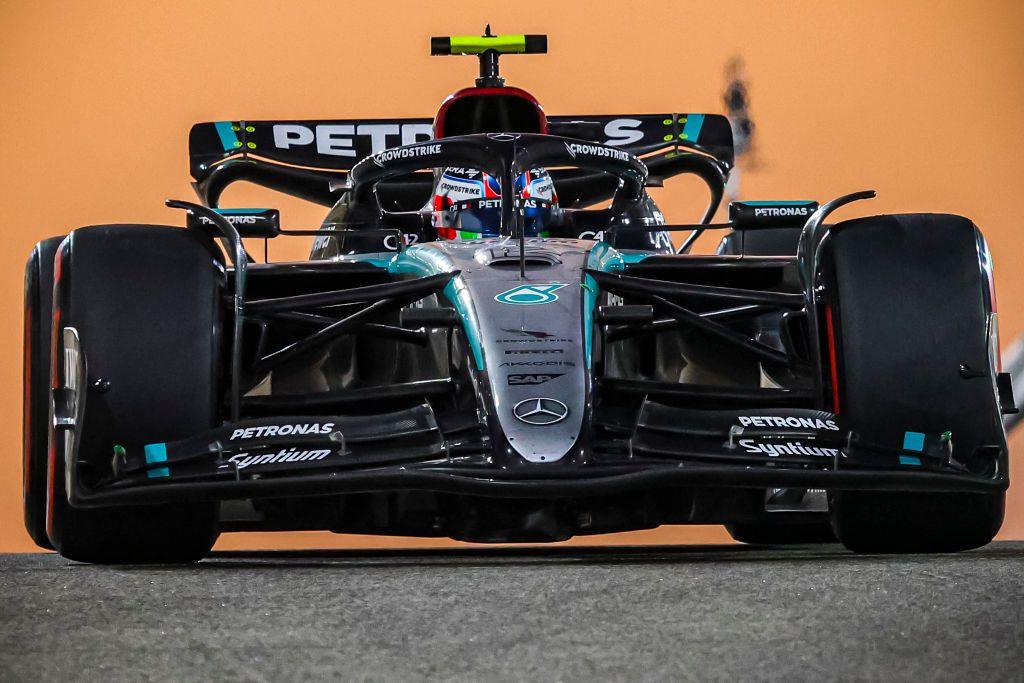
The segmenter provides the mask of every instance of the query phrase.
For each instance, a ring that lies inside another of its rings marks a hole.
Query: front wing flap
[[[641,409],[636,428],[628,446],[634,454],[696,462],[729,462],[758,466],[839,470],[844,468],[905,469],[966,472],[965,468],[952,458],[952,435],[906,431],[902,444],[872,444],[864,441],[835,415],[823,411],[785,408],[737,411],[679,409],[646,400]]]
[[[140,483],[146,480],[193,479],[239,479],[250,476],[265,477],[303,471],[375,466],[437,458],[445,454],[446,445],[432,411],[426,404],[406,410],[369,416],[290,416],[245,420],[178,441],[153,443],[132,451],[115,447],[114,462],[115,481]]]

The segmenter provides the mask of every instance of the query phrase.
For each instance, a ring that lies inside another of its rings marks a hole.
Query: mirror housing
[[[789,227],[802,227],[818,208],[818,203],[810,200],[790,201],[734,201],[729,204],[729,219],[735,230]]]
[[[235,227],[241,237],[262,238],[272,238],[280,234],[280,215],[278,209],[250,208],[243,208],[223,209],[211,209],[221,215]],[[209,225],[213,222],[208,218],[190,213],[187,218],[187,224],[189,228],[196,228]]]

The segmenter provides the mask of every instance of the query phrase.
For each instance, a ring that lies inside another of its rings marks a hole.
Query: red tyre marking
[[[30,475],[31,461],[30,455],[32,443],[32,437],[30,429],[31,421],[31,390],[32,384],[31,365],[32,361],[31,326],[32,308],[28,307],[25,312],[24,349],[24,361],[23,380],[24,384],[23,417],[23,498],[27,498],[31,479]]]
[[[47,534],[52,540],[53,536],[54,509],[55,505],[54,494],[56,470],[56,455],[55,438],[51,437],[48,441],[47,468],[47,487],[46,528]],[[51,336],[51,363],[50,384],[52,389],[56,389],[58,385],[58,336],[56,331],[60,329],[61,312],[59,307],[54,304],[53,315],[53,332]],[[59,278],[59,266],[55,275]],[[48,431],[52,431],[52,426],[48,426]],[[61,261],[58,257],[57,264]]]
[[[838,415],[840,411],[840,406],[838,376],[838,369],[836,343],[832,309],[831,305],[827,305],[825,310],[831,380],[832,385],[833,413]]]
[[[47,534],[52,540],[53,536],[54,498],[55,470],[56,453],[55,448],[52,438],[48,442],[47,469],[47,496],[46,519],[46,530]]]

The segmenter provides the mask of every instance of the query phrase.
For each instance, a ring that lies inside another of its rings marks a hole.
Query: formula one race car
[[[736,540],[752,543],[840,542],[858,552],[957,551],[989,543],[1001,525],[1009,456],[1000,414],[1016,411],[1008,376],[1000,371],[991,261],[983,236],[968,218],[934,214],[890,215],[827,223],[835,208],[874,195],[865,191],[828,201],[733,201],[727,222],[713,223],[733,161],[730,123],[720,115],[688,113],[548,117],[528,92],[505,85],[497,66],[501,54],[546,52],[546,37],[488,33],[432,39],[433,54],[475,54],[481,63],[477,86],[458,91],[429,120],[229,121],[196,124],[190,134],[191,171],[202,203],[167,202],[184,211],[186,226],[96,225],[39,243],[27,263],[25,330],[25,518],[34,541],[74,560],[104,563],[195,561],[208,552],[220,531],[325,529],[337,532],[450,537],[473,542],[541,542],[669,524],[725,524]],[[282,230],[275,210],[217,208],[225,186],[245,180],[331,207],[318,231]],[[696,224],[668,225],[646,190],[682,173],[696,175],[710,188],[710,201]],[[309,262],[258,263],[247,248],[293,235],[316,236]],[[716,255],[690,255],[694,241],[707,230],[725,231]]]

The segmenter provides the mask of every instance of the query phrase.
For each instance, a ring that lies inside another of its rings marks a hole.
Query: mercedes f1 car
[[[881,215],[829,223],[836,208],[874,195],[864,191],[827,201],[733,201],[726,221],[713,224],[734,159],[729,120],[713,113],[547,116],[533,95],[505,84],[497,65],[502,54],[546,52],[546,36],[487,35],[434,38],[432,53],[475,55],[481,64],[477,83],[446,98],[433,120],[220,121],[195,125],[189,139],[191,171],[201,202],[168,201],[184,217],[184,226],[95,225],[37,244],[26,273],[24,486],[26,526],[36,542],[74,560],[108,563],[195,561],[209,551],[220,531],[303,530],[446,537],[476,542],[541,542],[670,524],[724,524],[737,540],[752,543],[840,542],[859,552],[957,551],[989,543],[1001,525],[1009,456],[1000,414],[1016,411],[1008,376],[1000,370],[991,259],[980,230],[967,218],[938,214]],[[275,209],[221,209],[222,190],[237,181],[249,181],[329,208],[317,230],[283,230]],[[691,224],[668,224],[646,189],[686,173],[707,183],[711,199]],[[309,261],[266,264],[252,256],[260,240],[315,236]],[[706,233],[723,235],[714,255],[690,254],[695,239]]]

